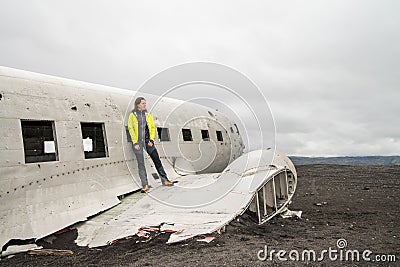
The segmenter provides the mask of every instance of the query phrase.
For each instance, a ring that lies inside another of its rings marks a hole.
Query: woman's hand
[[[148,144],[149,147],[152,147],[153,146],[153,142],[151,141],[149,141]]]
[[[137,144],[133,147],[137,150],[141,149],[139,148],[141,147]]]

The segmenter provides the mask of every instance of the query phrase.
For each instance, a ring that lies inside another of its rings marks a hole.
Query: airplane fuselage
[[[120,201],[116,197],[139,189],[136,159],[132,151],[132,144],[127,129],[127,116],[132,108],[133,98],[143,95],[147,100],[149,112],[152,114],[157,128],[156,143],[161,159],[170,178],[186,174],[221,172],[225,167],[243,153],[244,146],[236,125],[222,113],[200,105],[169,98],[160,99],[156,96],[125,90],[11,69],[2,67],[0,71],[0,117],[2,142],[0,148],[0,244],[4,245],[9,239],[24,239],[41,237],[114,206]],[[147,168],[150,175],[155,175],[155,169],[147,159]]]

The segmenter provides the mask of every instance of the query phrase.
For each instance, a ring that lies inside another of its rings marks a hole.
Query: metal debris
[[[204,242],[209,243],[215,239],[215,237],[206,237],[202,239],[197,239],[197,241],[202,242]]]
[[[55,256],[63,256],[70,255],[74,254],[74,252],[70,250],[66,250],[50,249],[38,249],[36,250],[28,250],[27,253],[31,255],[38,255]]]
[[[6,257],[6,256],[18,253],[30,251],[40,249],[42,249],[42,247],[38,246],[35,244],[27,244],[23,245],[16,245],[8,246],[6,251],[2,251],[1,253],[1,257]]]

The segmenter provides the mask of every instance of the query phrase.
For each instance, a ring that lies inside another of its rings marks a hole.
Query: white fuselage
[[[160,99],[156,96],[120,89],[59,78],[1,67],[0,72],[0,117],[2,141],[0,147],[0,243],[1,247],[12,239],[39,238],[116,205],[119,201],[117,196],[139,189],[136,158],[133,153],[129,135],[127,135],[127,119],[135,97],[144,96],[147,100],[147,107],[153,116],[156,127],[160,127],[156,134],[156,146],[168,175],[173,179],[181,174],[220,172],[231,162],[243,153],[244,145],[235,124],[221,113],[200,105],[169,98]],[[148,179],[156,171],[147,158]],[[192,138],[188,138],[188,129]]]

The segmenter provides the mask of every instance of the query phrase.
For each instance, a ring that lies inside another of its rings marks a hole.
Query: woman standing
[[[151,114],[147,112],[146,105],[146,100],[142,96],[135,99],[134,108],[129,116],[128,123],[128,127],[138,164],[138,171],[142,186],[142,192],[146,192],[149,188],[144,160],[143,149],[145,148],[154,163],[158,173],[164,186],[173,186],[173,182],[169,181],[159,157],[157,150],[154,145],[155,131],[155,125]]]

